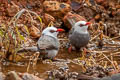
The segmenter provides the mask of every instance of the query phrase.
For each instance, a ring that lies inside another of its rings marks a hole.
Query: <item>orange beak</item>
[[[59,29],[61,28],[57,29],[57,33],[58,32],[64,31],[64,29]]]
[[[92,23],[88,22],[84,25],[88,25]]]

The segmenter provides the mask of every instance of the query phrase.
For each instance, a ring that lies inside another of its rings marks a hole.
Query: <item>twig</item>
[[[35,66],[37,63],[38,58],[40,54],[41,53],[35,53],[35,59],[33,59],[33,68],[35,68]]]
[[[91,38],[90,42],[97,38],[98,36],[99,38],[99,35],[103,32],[100,32],[100,33],[92,38]]]
[[[98,53],[106,53],[110,51],[91,51],[89,52]]]
[[[32,61],[33,56],[31,56],[29,60],[28,66],[27,69],[27,73],[29,70],[31,61]]]
[[[112,38],[111,37],[112,40],[115,39],[119,38],[120,36],[120,35]]]
[[[103,53],[100,53],[104,55],[103,56],[111,63],[115,70],[117,70],[115,66],[111,60]]]
[[[108,55],[109,58],[111,55],[115,55],[120,53],[120,52],[115,52],[117,53],[114,53],[110,55]],[[106,58],[104,57],[98,60],[99,61],[100,61]]]
[[[26,10],[31,19],[31,23],[32,22],[34,21],[32,16],[28,10]]]
[[[93,56],[91,56],[91,59],[94,64],[97,64],[95,58],[94,60]],[[91,54],[91,53],[90,52],[90,54]]]

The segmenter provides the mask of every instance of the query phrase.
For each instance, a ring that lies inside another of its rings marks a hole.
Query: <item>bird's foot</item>
[[[83,48],[83,54],[86,55],[87,53],[87,49],[85,48]]]
[[[68,51],[70,54],[72,50],[72,46],[71,45],[68,49]]]
[[[59,61],[55,58],[50,59],[53,61]]]
[[[90,54],[87,53],[91,52],[85,48],[83,48],[82,55],[84,58],[87,57],[91,56],[90,55]]]

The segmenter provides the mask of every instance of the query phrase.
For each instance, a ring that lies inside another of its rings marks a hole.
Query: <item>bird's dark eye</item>
[[[51,34],[52,33],[56,32],[54,30],[50,30]]]
[[[81,24],[78,26],[82,27],[85,25]]]

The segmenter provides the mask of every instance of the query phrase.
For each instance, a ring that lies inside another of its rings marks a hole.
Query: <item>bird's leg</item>
[[[57,58],[53,57],[55,58],[50,59],[53,61],[58,61]]]
[[[85,48],[83,48],[83,54],[86,55],[87,53],[87,49]]]
[[[72,45],[70,45],[69,49],[68,47],[68,52],[71,53],[72,49]]]
[[[83,48],[82,55],[82,59],[85,59],[86,53],[87,53],[87,49],[85,48]]]

